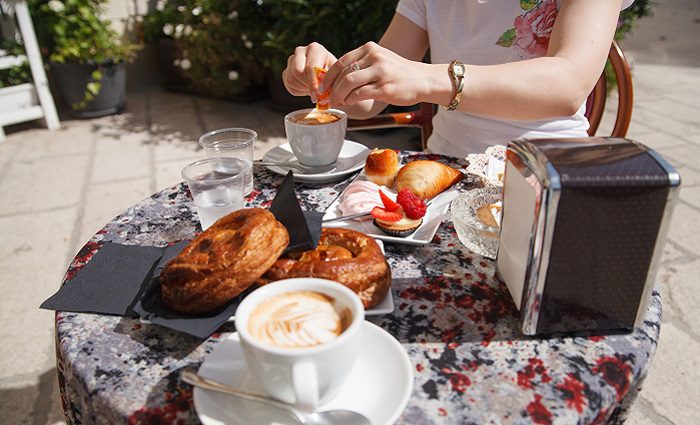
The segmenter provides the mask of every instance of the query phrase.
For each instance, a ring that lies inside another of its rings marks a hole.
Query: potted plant
[[[161,0],[156,3],[155,9],[144,18],[144,38],[155,46],[163,84],[167,88],[210,96],[244,101],[258,99],[264,91],[264,77],[262,57],[262,30],[268,25],[264,3],[251,0]]]
[[[47,56],[50,69],[61,95],[70,108],[72,115],[82,118],[96,117],[120,112],[126,107],[126,63],[134,58],[140,46],[127,40],[110,27],[111,22],[101,17],[103,4],[108,0],[52,0],[47,2],[43,0],[29,0],[28,4],[36,27],[37,38],[43,54]]]

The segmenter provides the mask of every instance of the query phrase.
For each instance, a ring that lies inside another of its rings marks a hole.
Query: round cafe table
[[[386,243],[385,248],[394,279],[392,288],[395,310],[390,314],[367,318],[396,337],[408,354],[414,369],[414,382],[410,399],[397,424],[538,424],[565,423],[590,424],[622,422],[650,366],[660,330],[661,302],[658,290],[654,291],[642,326],[627,334],[547,338],[525,337],[519,330],[518,312],[504,284],[495,277],[494,262],[465,250],[459,241],[450,220],[443,222],[431,242],[420,247]],[[144,324],[135,319],[103,315],[56,312],[57,366],[64,411],[69,423],[200,423],[193,405],[192,388],[180,380],[181,369],[198,367],[221,340],[235,329],[228,323],[205,341],[155,325]],[[84,246],[67,270],[67,281],[107,242],[156,246],[194,237],[198,221],[187,187],[181,184],[154,194],[113,219]],[[352,178],[321,186],[296,184],[296,191],[304,210],[325,211]],[[256,168],[255,190],[247,200],[247,206],[268,206],[283,178],[262,168]],[[428,157],[461,169],[467,165],[460,159],[402,151],[402,162]],[[470,190],[470,184],[462,184],[460,190]]]

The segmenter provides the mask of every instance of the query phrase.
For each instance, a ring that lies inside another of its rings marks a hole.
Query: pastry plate
[[[363,220],[352,219],[348,220],[325,223],[324,226],[331,227],[339,227],[353,229],[367,234],[377,239],[387,242],[414,245],[423,245],[429,243],[436,233],[439,226],[445,218],[450,204],[459,194],[456,188],[452,187],[441,193],[431,200],[421,226],[412,234],[406,237],[398,237],[387,235],[374,225],[372,219],[367,217]],[[344,195],[341,193],[328,208],[323,219],[329,219],[339,217],[343,215],[339,208],[338,209]],[[366,175],[362,171],[355,180],[367,180]],[[395,195],[395,192],[385,187],[381,188],[388,194]]]
[[[294,175],[295,182],[314,183],[325,183],[339,180],[363,168],[365,163],[365,159],[369,155],[370,151],[366,146],[356,142],[345,140],[340,152],[338,159],[331,170],[323,173],[313,174],[305,174],[293,169]],[[288,142],[285,144],[275,147],[266,152],[262,158],[263,162],[290,162],[294,163],[296,159]],[[271,171],[277,174],[286,175],[290,168],[271,166],[265,166]]]
[[[391,425],[397,420],[407,405],[412,391],[413,381],[413,366],[406,352],[398,341],[383,329],[369,322],[363,324],[360,354],[340,392],[335,398],[321,406],[319,410],[343,409],[354,410],[366,416],[373,425]],[[195,409],[200,420],[205,425],[254,425],[261,424],[298,425],[297,421],[283,411],[269,406],[194,387],[193,396]],[[199,374],[248,391],[265,394],[261,387],[249,371],[244,359],[238,333],[232,333],[216,345],[211,353],[207,355],[199,369]]]

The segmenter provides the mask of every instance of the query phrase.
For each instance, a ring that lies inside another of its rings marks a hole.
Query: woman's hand
[[[325,69],[329,68],[336,62],[336,58],[325,47],[318,43],[314,42],[306,46],[300,46],[295,49],[293,54],[288,59],[287,66],[282,73],[283,82],[288,91],[293,95],[298,96],[310,96],[313,103],[316,103],[318,99],[319,89],[314,73],[314,67]]]
[[[424,100],[431,90],[431,83],[440,77],[435,73],[440,71],[436,67],[407,59],[392,51],[374,42],[370,42],[344,55],[335,62],[327,72],[322,85],[319,91],[325,91],[332,83],[331,102],[333,106],[352,105],[361,101],[370,99],[401,106],[412,105]]]

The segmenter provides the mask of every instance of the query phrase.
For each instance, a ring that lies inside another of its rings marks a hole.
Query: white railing
[[[33,82],[0,89],[0,141],[4,140],[5,134],[2,127],[21,122],[43,118],[48,129],[52,130],[61,127],[53,99],[50,92],[48,83],[30,14],[25,1],[14,3],[14,11],[25,50],[27,56],[0,56],[0,69],[4,69],[24,63],[25,60],[29,62]],[[4,101],[3,97],[15,99],[11,101]]]

